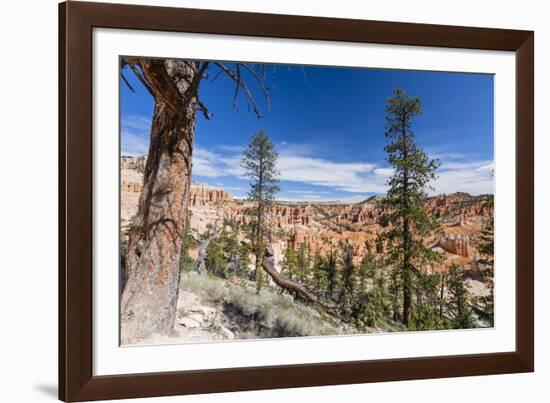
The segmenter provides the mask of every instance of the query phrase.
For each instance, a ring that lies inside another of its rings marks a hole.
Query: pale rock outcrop
[[[460,234],[449,234],[440,239],[439,243],[440,247],[447,252],[465,257],[469,257],[471,254],[470,240],[468,236]]]
[[[230,202],[233,200],[233,197],[228,193],[226,191],[203,184],[197,183],[192,183],[190,189],[190,196],[189,203],[190,207],[197,207],[215,204]]]

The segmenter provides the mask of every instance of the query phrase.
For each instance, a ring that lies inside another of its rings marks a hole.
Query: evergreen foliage
[[[416,278],[416,308],[413,313],[412,320],[408,327],[412,330],[429,330],[444,329],[448,327],[448,322],[443,316],[441,307],[444,302],[441,297],[441,288],[443,277],[441,274],[418,274]]]
[[[452,328],[459,329],[469,328],[473,327],[472,311],[468,301],[468,293],[464,277],[463,271],[459,270],[458,266],[453,264],[449,269],[448,282],[448,290],[449,294],[448,305],[451,318],[451,324]]]
[[[393,167],[393,173],[388,182],[389,189],[383,202],[391,212],[387,220],[390,229],[383,236],[390,246],[389,261],[397,272],[399,278],[393,278],[393,287],[399,282],[402,287],[402,310],[401,319],[404,325],[409,325],[413,310],[414,278],[419,268],[437,259],[436,254],[423,244],[420,237],[437,228],[438,223],[421,207],[429,182],[436,178],[435,172],[438,166],[438,161],[429,159],[427,155],[416,143],[413,128],[414,119],[422,113],[420,98],[409,97],[402,89],[396,89],[392,98],[387,99],[386,114],[386,136],[388,143],[385,148],[388,163]],[[397,290],[393,289],[394,298],[397,294]]]
[[[252,251],[255,258],[255,267],[257,290],[259,291],[266,280],[265,274],[261,268],[264,255],[267,244],[266,242],[270,235],[270,229],[266,222],[266,217],[279,189],[277,176],[278,178],[279,173],[276,167],[278,156],[273,144],[263,130],[261,130],[251,138],[250,142],[244,152],[241,161],[241,165],[250,181],[250,189],[248,197],[254,205],[249,214],[253,219],[250,225],[250,236]]]
[[[494,326],[494,227],[493,220],[489,220],[485,225],[480,238],[480,242],[478,248],[481,258],[477,262],[482,271],[481,272],[483,279],[489,286],[490,294],[480,298],[482,306],[481,318],[487,322],[491,327]]]
[[[284,258],[283,263],[282,272],[289,280],[293,280],[296,276],[298,271],[298,259],[292,247],[287,247]]]

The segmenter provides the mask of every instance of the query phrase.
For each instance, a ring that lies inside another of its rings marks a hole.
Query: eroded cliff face
[[[145,163],[145,157],[121,157],[121,179],[120,183],[121,199],[121,220],[123,229],[130,226],[132,217],[137,213],[137,205],[143,185],[143,174]],[[189,207],[192,209],[196,207],[213,206],[225,204],[229,203],[233,201],[233,196],[222,189],[214,188],[207,185],[193,182],[190,187],[190,192]]]
[[[197,183],[192,183],[190,191],[190,207],[198,207],[202,206],[211,205],[224,204],[233,200],[232,195],[228,193],[221,189],[210,187],[208,185]]]
[[[307,243],[311,253],[327,254],[341,242],[349,242],[353,247],[356,265],[366,253],[380,254],[386,252],[389,246],[378,240],[379,234],[387,229],[385,222],[389,211],[381,206],[378,197],[359,204],[326,203],[301,203],[279,202],[270,210],[268,218],[273,230],[272,244],[277,262],[282,262],[285,247],[289,247],[298,250],[303,245]],[[419,268],[426,271],[443,270],[453,263],[475,269],[478,255],[476,246],[484,224],[493,217],[492,201],[489,196],[473,196],[461,193],[425,198],[425,208],[439,219],[441,226],[440,230],[425,238],[423,242],[442,255],[444,261],[436,268]],[[210,227],[221,224],[225,218],[245,225],[251,220],[246,212],[251,206],[248,202],[236,199],[226,191],[203,184],[192,183],[190,195],[190,223],[192,231],[195,235],[203,234]],[[143,177],[144,158],[124,157],[121,166],[121,213],[122,229],[127,228],[136,210]]]
[[[450,234],[446,235],[440,239],[439,243],[442,249],[447,252],[457,255],[465,257],[470,257],[472,252],[469,238],[467,235],[457,234]]]

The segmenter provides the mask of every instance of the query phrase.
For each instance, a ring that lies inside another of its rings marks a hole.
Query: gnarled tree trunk
[[[196,62],[170,60],[131,59],[127,61],[138,75],[137,67],[141,69],[140,77],[153,96],[155,101],[148,158],[144,174],[143,189],[140,196],[137,214],[130,230],[125,272],[126,283],[121,300],[121,340],[123,344],[131,344],[156,334],[168,334],[172,331],[177,303],[180,275],[180,258],[188,211],[188,202],[191,172],[191,161],[195,124],[196,95],[202,72]]]

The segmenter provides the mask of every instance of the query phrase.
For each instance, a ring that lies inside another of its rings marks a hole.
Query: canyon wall
[[[196,207],[228,202],[231,202],[233,199],[232,195],[222,189],[215,188],[204,184],[193,182],[190,187],[190,207]],[[143,175],[135,170],[122,168],[121,173],[121,192],[134,193],[140,193],[143,185]]]

